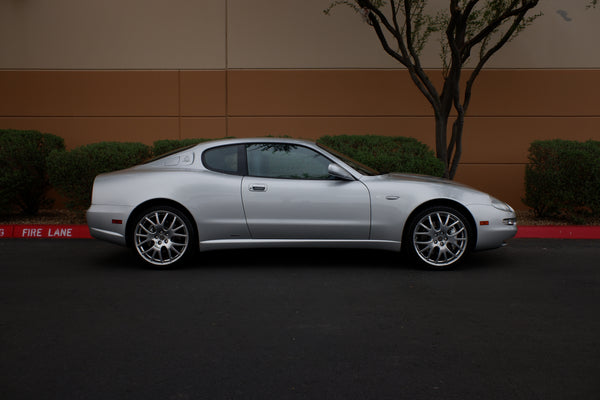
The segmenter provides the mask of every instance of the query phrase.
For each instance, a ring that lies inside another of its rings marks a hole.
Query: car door
[[[300,145],[269,143],[259,143],[246,146],[248,172],[242,181],[242,197],[247,223],[252,237],[256,239],[318,239],[341,240],[367,240],[370,234],[370,195],[364,184],[357,180],[352,181],[335,179],[328,174],[328,167],[331,161],[317,151]]]
[[[191,209],[201,227],[198,231],[199,241],[231,239],[233,240],[250,238],[240,193],[241,188],[242,176],[245,170],[245,149],[236,144],[209,148],[202,153],[202,163],[209,171],[198,176],[200,184],[188,185],[194,199],[194,205]]]

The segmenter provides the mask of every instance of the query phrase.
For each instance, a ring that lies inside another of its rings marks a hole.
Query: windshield
[[[367,166],[355,160],[324,145],[317,143],[317,145],[338,158],[361,174],[363,175],[370,176],[380,175],[380,173],[374,169]]]

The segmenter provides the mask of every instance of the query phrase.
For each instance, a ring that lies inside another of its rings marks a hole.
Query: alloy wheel
[[[413,231],[412,242],[416,253],[420,259],[431,266],[438,267],[448,266],[458,261],[466,252],[469,238],[467,225],[463,219],[454,213],[449,211],[435,210],[427,213],[417,222]]]
[[[134,234],[134,242],[136,250],[143,260],[154,265],[165,266],[172,264],[182,258],[189,246],[190,236],[190,228],[182,217],[176,212],[164,209],[157,209],[147,213],[140,218],[135,227]]]

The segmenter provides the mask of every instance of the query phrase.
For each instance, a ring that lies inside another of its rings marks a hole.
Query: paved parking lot
[[[402,263],[394,253],[353,251],[273,250],[205,253],[198,258],[199,265],[171,271],[154,271],[141,268],[126,249],[93,240],[0,240],[0,399],[455,399],[598,399],[600,395],[600,241],[514,239],[507,248],[473,255],[460,270],[445,272],[424,271]]]

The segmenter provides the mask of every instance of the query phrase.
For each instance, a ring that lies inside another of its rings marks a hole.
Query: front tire
[[[412,258],[422,265],[431,269],[451,269],[464,260],[471,247],[473,239],[472,228],[467,218],[459,211],[451,207],[439,206],[434,206],[420,212],[412,218],[405,235],[404,239],[406,250]]]
[[[131,235],[131,242],[139,259],[153,267],[164,268],[179,265],[193,253],[195,248],[195,236],[193,226],[188,217],[178,209],[168,206],[155,206],[147,209],[138,214],[135,219]]]

